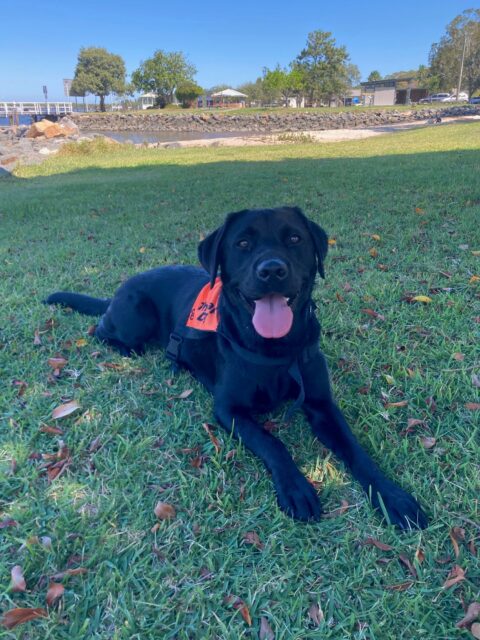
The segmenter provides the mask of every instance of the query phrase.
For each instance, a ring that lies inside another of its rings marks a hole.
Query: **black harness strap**
[[[287,372],[299,387],[299,393],[296,399],[287,412],[286,417],[289,421],[293,415],[303,404],[305,397],[305,392],[303,380],[299,365],[299,359],[302,363],[306,363],[315,357],[319,349],[317,343],[304,348],[299,356],[292,360],[292,357],[269,357],[253,352],[242,347],[219,329],[216,333],[226,340],[235,353],[248,362],[254,364],[262,366],[271,366],[276,367],[289,365]],[[172,363],[175,368],[178,368],[181,355],[181,347],[184,340],[195,339],[197,340],[206,338],[210,332],[204,332],[186,327],[185,325],[177,325],[176,330],[170,334],[169,342],[166,348],[166,356]]]

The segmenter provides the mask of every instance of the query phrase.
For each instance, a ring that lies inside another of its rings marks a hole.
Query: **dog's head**
[[[328,248],[328,239],[324,230],[305,216],[299,208],[283,207],[274,209],[245,210],[229,214],[223,224],[200,243],[198,251],[200,262],[210,275],[212,285],[220,268],[224,292],[233,304],[248,311],[251,315],[255,331],[264,338],[280,338],[286,336],[292,327],[295,312],[309,299],[317,270],[324,277],[324,262]]]

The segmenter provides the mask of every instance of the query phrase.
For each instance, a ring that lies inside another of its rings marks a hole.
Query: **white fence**
[[[45,115],[56,115],[56,116],[68,114],[73,112],[73,105],[69,102],[0,102],[0,117],[5,117],[17,115],[30,115],[34,116]]]

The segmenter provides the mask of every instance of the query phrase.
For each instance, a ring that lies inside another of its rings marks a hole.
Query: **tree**
[[[288,106],[288,98],[300,96],[304,89],[304,75],[301,69],[297,67],[292,67],[290,71],[281,68],[279,64],[273,71],[265,67],[263,78],[263,87],[265,92],[271,95],[273,100],[281,94],[286,106]]]
[[[373,70],[369,75],[367,79],[368,82],[372,82],[379,81],[383,78],[378,70]]]
[[[178,85],[176,91],[176,95],[177,99],[181,102],[184,108],[188,108],[194,100],[200,96],[204,93],[203,89],[193,81],[186,81]]]
[[[151,92],[155,93],[157,97],[157,102],[161,107],[172,102],[177,88],[182,84],[192,80],[196,73],[196,69],[193,65],[189,63],[181,52],[166,52],[162,50],[158,50],[154,53],[153,57],[141,62],[139,68],[132,73],[132,83],[138,91]]]
[[[330,32],[325,32],[317,30],[308,35],[306,46],[296,58],[295,66],[303,72],[306,90],[311,100],[317,100],[329,102],[335,97],[344,94],[349,86],[347,63],[350,59],[345,46],[337,47],[335,40]]]
[[[100,110],[105,112],[105,97],[112,93],[121,94],[125,91],[125,74],[126,76],[125,64],[121,56],[108,52],[106,49],[97,47],[90,47],[86,48],[81,48],[79,54],[73,82],[71,95],[81,96],[88,93],[96,95],[100,98]]]
[[[431,75],[436,82],[437,87],[446,91],[450,91],[454,88],[461,90],[467,90],[470,96],[480,87],[480,9],[469,9],[454,18],[446,27],[446,33],[439,42],[432,45],[429,58],[431,70]],[[463,83],[458,87],[461,74]]]
[[[253,102],[257,103],[261,103],[269,100],[266,99],[264,87],[262,78],[257,78],[256,82],[247,82],[237,87],[237,90],[247,95],[247,103],[250,104]]]

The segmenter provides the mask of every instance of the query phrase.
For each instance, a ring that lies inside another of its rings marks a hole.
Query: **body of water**
[[[19,122],[19,124],[24,125],[29,125],[32,123],[32,119],[30,116],[26,115],[20,115]],[[9,126],[10,123],[8,118],[6,117],[0,117],[0,126]]]
[[[215,139],[229,137],[241,137],[259,135],[258,133],[241,131],[237,132],[210,132],[192,131],[188,132],[162,131],[143,131],[139,132],[131,131],[109,131],[95,132],[81,131],[82,135],[90,136],[94,133],[99,133],[112,138],[122,143],[128,141],[135,143],[177,142],[190,140],[209,139]]]

